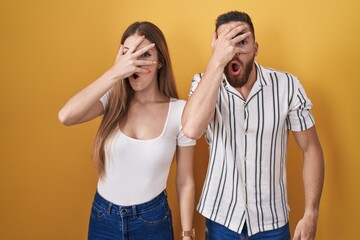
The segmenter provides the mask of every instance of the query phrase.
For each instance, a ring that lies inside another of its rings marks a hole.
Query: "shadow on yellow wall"
[[[356,239],[360,213],[359,168],[359,94],[360,70],[358,66],[360,51],[360,2],[356,0],[334,1],[256,1],[236,0],[211,2],[203,0],[197,1],[132,1],[128,0],[90,1],[23,1],[0,0],[0,104],[1,108],[0,173],[0,239],[62,239],[85,239],[91,202],[96,186],[95,170],[91,162],[91,151],[92,143],[99,121],[70,128],[62,127],[57,120],[57,112],[66,100],[74,93],[95,79],[111,66],[117,50],[119,39],[126,26],[137,20],[150,20],[162,29],[168,41],[181,99],[186,99],[192,74],[203,71],[210,54],[210,43],[216,17],[223,12],[235,9],[248,12],[253,17],[257,40],[260,46],[258,61],[263,65],[291,72],[299,77],[313,103],[318,132],[324,149],[326,165],[326,177],[318,228],[317,239]],[[290,137],[288,158],[289,196],[291,210],[290,221],[292,232],[303,213],[304,199],[301,176],[302,156]],[[206,172],[208,153],[206,144],[202,138],[197,145],[195,169],[198,200]],[[174,214],[175,235],[179,235],[180,227],[174,180],[175,166],[172,166],[168,183],[169,198]],[[203,239],[204,233],[203,217],[196,213],[195,222],[199,239]]]

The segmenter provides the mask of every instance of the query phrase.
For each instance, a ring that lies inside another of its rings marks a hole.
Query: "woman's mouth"
[[[135,80],[139,77],[138,74],[135,73],[134,72],[133,77]]]

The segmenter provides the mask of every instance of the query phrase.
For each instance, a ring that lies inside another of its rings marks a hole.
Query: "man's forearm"
[[[188,101],[184,109],[182,119],[183,131],[186,136],[193,139],[199,139],[204,132],[209,122],[213,117],[215,109],[217,98],[218,91],[221,83],[221,79],[223,74],[223,67],[215,61],[210,60],[206,70],[198,86],[193,94]]]
[[[308,215],[317,218],[319,209],[320,200],[323,186],[324,178],[324,165],[323,152],[319,143],[319,146],[315,146],[304,153],[303,179],[304,184],[305,198],[305,211],[304,215]]]

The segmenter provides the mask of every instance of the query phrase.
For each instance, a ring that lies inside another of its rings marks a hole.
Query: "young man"
[[[196,140],[205,132],[210,151],[210,159],[206,178],[198,208],[199,212],[206,217],[207,240],[248,239],[264,239],[279,240],[290,239],[289,226],[289,212],[287,196],[286,167],[286,154],[288,131],[292,131],[297,143],[304,154],[303,171],[303,179],[305,190],[305,208],[304,215],[297,225],[294,236],[296,240],[314,239],[315,235],[324,175],[324,164],[322,150],[316,131],[313,117],[310,111],[312,105],[298,79],[291,74],[266,68],[255,62],[255,58],[258,53],[258,44],[255,40],[254,28],[250,18],[246,13],[234,11],[223,14],[218,17],[212,43],[212,54],[204,74],[198,74],[193,77],[190,98],[185,107],[182,119],[184,134]]]

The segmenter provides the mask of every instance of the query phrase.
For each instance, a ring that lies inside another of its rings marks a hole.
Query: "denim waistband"
[[[139,214],[147,212],[151,210],[160,204],[166,204],[167,206],[167,197],[165,189],[163,192],[162,192],[157,196],[151,200],[147,202],[135,205],[125,206],[118,205],[111,202],[105,199],[96,191],[96,193],[94,199],[94,204],[103,209],[108,214],[117,214],[123,216],[135,216]]]

